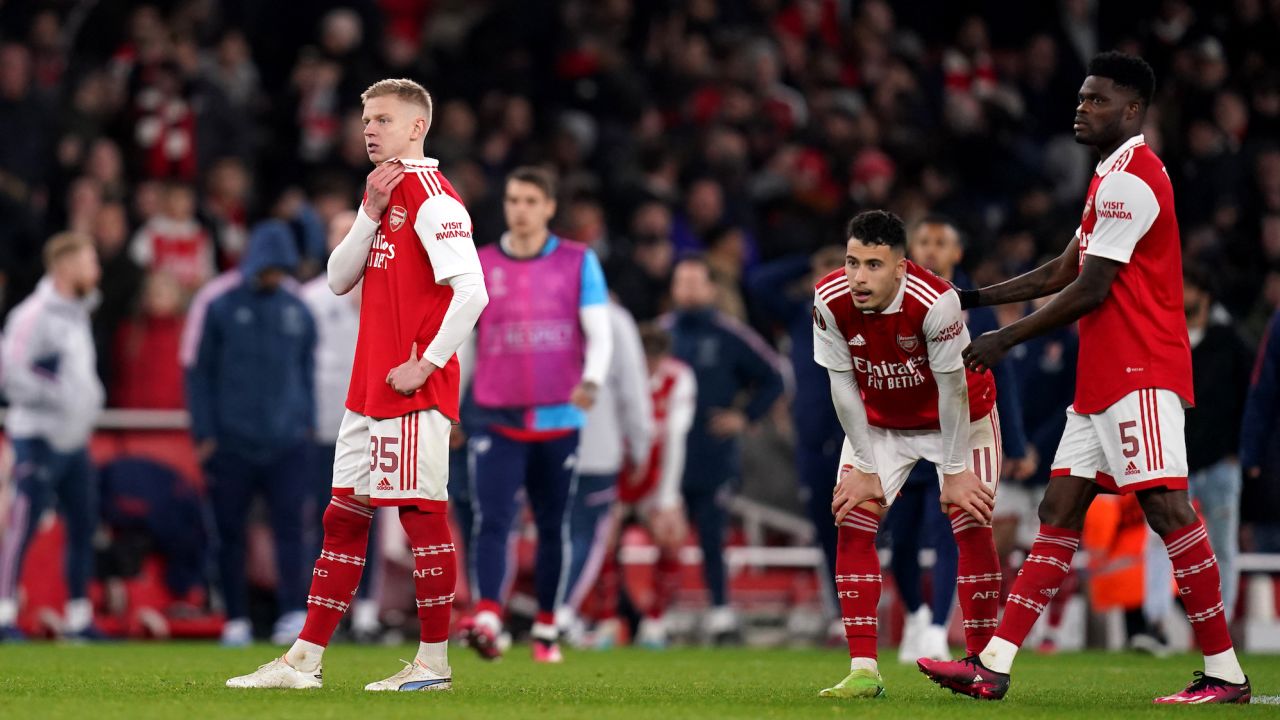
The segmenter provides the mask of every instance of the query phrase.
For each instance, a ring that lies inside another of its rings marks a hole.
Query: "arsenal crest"
[[[1086,202],[1082,216],[1082,220],[1087,220],[1091,213],[1093,208],[1093,195],[1089,195],[1086,199]]]
[[[914,335],[896,335],[897,343],[902,350],[908,353],[914,353],[919,344],[919,338]]]
[[[390,227],[393,232],[399,230],[405,222],[407,215],[405,208],[398,206],[393,206],[390,210]]]

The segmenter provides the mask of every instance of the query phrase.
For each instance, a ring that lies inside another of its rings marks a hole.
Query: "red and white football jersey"
[[[1145,142],[1143,135],[1136,135],[1097,165],[1088,193],[1078,237],[1081,267],[1087,254],[1123,263],[1103,304],[1079,321],[1080,346],[1074,411],[1083,414],[1098,414],[1133,391],[1151,388],[1171,389],[1189,406],[1194,402],[1190,349],[1183,302],[1181,246],[1171,183],[1162,162]]]
[[[950,372],[964,368],[962,352],[970,340],[957,294],[946,280],[907,260],[907,270],[894,300],[883,312],[863,312],[855,307],[843,268],[827,275],[817,283],[814,305],[814,361],[830,370],[854,372],[871,426],[899,430],[940,430],[935,372]],[[995,402],[996,389],[989,371],[979,374],[965,370],[969,390],[970,420],[975,421],[989,415]]]
[[[446,281],[457,274],[482,271],[472,237],[472,222],[456,191],[439,171],[437,160],[402,160],[406,173],[391,195],[372,244],[364,269],[358,337],[346,408],[373,418],[389,418],[434,408],[456,422],[459,415],[459,370],[456,355],[432,374],[420,391],[409,397],[398,394],[385,382],[388,372],[408,360],[414,341],[420,356],[438,332],[454,292]]]

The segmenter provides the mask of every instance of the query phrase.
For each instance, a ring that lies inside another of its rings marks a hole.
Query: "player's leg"
[[[1239,463],[1231,459],[1224,459],[1196,473],[1189,481],[1188,491],[1193,502],[1199,504],[1209,536],[1209,540],[1219,564],[1225,613],[1229,624],[1234,612],[1239,576],[1236,567],[1236,557],[1238,553],[1239,521],[1242,480]]]
[[[837,563],[835,580],[850,657],[850,672],[841,682],[820,692],[821,697],[844,698],[873,698],[884,694],[884,683],[878,670],[877,647],[877,609],[881,593],[881,570],[875,542],[881,519],[887,508],[875,503],[864,503],[846,515],[838,530]],[[886,503],[893,503],[919,456],[910,454],[910,448],[891,432],[871,427],[872,450],[881,481]],[[846,439],[843,447],[839,473],[843,474],[852,468],[853,456],[852,448]]]
[[[728,481],[722,484],[685,491],[684,499],[690,526],[695,529],[702,556],[704,581],[708,590],[711,606],[707,612],[703,628],[709,640],[716,644],[733,642],[737,631],[737,617],[728,601],[728,576],[724,553],[724,544],[727,527],[727,507]]]
[[[595,584],[608,549],[608,534],[611,527],[611,511],[617,496],[617,478],[616,474],[598,475],[582,475],[578,477],[576,491],[573,495],[568,513],[570,543],[571,547],[565,584],[567,593],[557,611],[556,625],[569,636],[571,644],[580,643],[582,634],[578,613],[591,588]]]
[[[526,488],[538,535],[535,566],[535,591],[538,609],[531,632],[534,643],[534,661],[561,662],[558,641],[559,633],[554,618],[555,609],[565,595],[568,565],[571,554],[568,511],[577,483],[577,450],[580,437],[576,431],[568,436],[536,443],[532,446],[526,481]]]
[[[931,621],[931,609],[923,603],[921,588],[921,572],[919,557],[927,486],[909,479],[893,503],[894,512],[885,518],[885,529],[890,533],[891,561],[890,568],[906,613],[899,651],[899,662],[914,663],[920,656],[920,637]],[[830,515],[830,502],[828,502],[828,515]],[[934,483],[931,476],[927,483]]]
[[[428,409],[402,418],[403,461],[407,480],[405,492],[397,491],[393,501],[399,505],[399,517],[408,539],[414,562],[415,599],[420,625],[420,643],[414,660],[393,677],[365,686],[370,691],[445,690],[451,688],[451,674],[447,654],[452,608],[457,582],[457,557],[448,518],[447,499],[448,446],[451,422],[438,411]],[[375,504],[389,501],[386,495],[375,486],[371,497]],[[396,425],[394,421],[381,421],[378,433],[384,427]]]
[[[300,633],[306,617],[306,562],[304,554],[304,523],[298,500],[308,494],[310,479],[307,470],[307,443],[301,443],[257,470],[259,487],[263,489],[267,504],[272,534],[277,572],[276,596],[278,615],[271,637],[272,644],[291,644]]]
[[[85,447],[68,453],[55,453],[52,467],[54,484],[59,503],[59,508],[66,524],[65,570],[68,594],[64,618],[64,632],[67,636],[83,639],[95,639],[101,636],[93,626],[93,611],[87,588],[94,568],[93,536],[97,529],[99,515],[96,471]]]
[[[18,593],[24,558],[40,518],[52,500],[53,490],[49,480],[47,467],[52,450],[44,440],[32,438],[16,438],[11,440],[14,453],[13,480],[16,492],[5,523],[0,524],[0,635],[0,641],[21,639],[22,635],[17,629]]]
[[[950,616],[956,597],[956,582],[959,564],[959,550],[953,535],[950,519],[942,509],[940,501],[940,489],[935,482],[923,486],[931,493],[926,501],[924,532],[935,552],[935,561],[930,573],[931,591],[929,622],[921,635],[919,647],[921,656],[936,659],[947,659],[951,657],[947,630]]]
[[[478,598],[472,625],[468,630],[468,643],[487,659],[493,659],[502,655],[497,642],[503,628],[503,594],[506,578],[511,528],[521,508],[517,500],[527,472],[529,444],[507,438],[499,433],[485,430],[472,435],[468,441],[472,474],[471,495],[474,511],[473,535],[469,559],[474,580],[473,595]]]
[[[1008,690],[1010,669],[1020,646],[1066,576],[1079,541],[1085,515],[1099,489],[1093,479],[1107,464],[1102,445],[1089,418],[1068,409],[1066,426],[1052,467],[1051,480],[1039,508],[1040,530],[1009,595],[1003,615],[993,637],[979,655],[952,662],[919,661],[919,668],[938,684],[963,694],[986,699],[1001,699]]]
[[[955,586],[962,615],[966,644],[966,655],[973,655],[983,650],[995,631],[1002,578],[991,526],[981,523],[959,508],[950,507],[946,509],[957,550],[957,571]],[[1002,451],[999,439],[998,414],[993,410],[989,415],[970,424],[970,454],[967,458],[968,467],[986,485],[994,490],[999,480]]]
[[[306,600],[306,619],[297,639],[283,657],[261,667],[253,673],[228,680],[228,687],[308,689],[321,686],[323,653],[343,616],[359,582],[365,565],[365,554],[373,512],[369,505],[370,441],[369,418],[347,410],[340,427],[333,464],[333,494],[322,517],[323,537],[321,550],[313,568],[311,583]]]
[[[839,619],[839,605],[831,579],[835,574],[837,531],[832,521],[830,505],[831,501],[832,480],[839,465],[839,452],[843,435],[820,444],[800,443],[796,449],[796,467],[802,495],[809,518],[815,529],[815,539],[823,554],[825,572],[821,573],[821,583],[824,593],[823,601],[828,610],[828,617]]]
[[[206,483],[216,531],[216,557],[221,589],[227,620],[223,628],[222,641],[224,645],[239,646],[252,642],[248,615],[246,567],[246,532],[248,511],[253,495],[252,477],[247,463],[228,452],[217,450],[204,464]]]

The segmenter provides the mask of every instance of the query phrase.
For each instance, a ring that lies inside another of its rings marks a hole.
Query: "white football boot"
[[[409,662],[401,660],[407,665],[401,671],[386,679],[370,683],[364,687],[366,691],[435,691],[451,689],[451,670],[446,667],[443,673],[437,673],[418,661]]]
[[[317,689],[322,687],[322,671],[319,666],[311,673],[299,671],[287,663],[282,656],[262,665],[251,674],[231,678],[226,681],[226,686],[230,688],[293,689]]]

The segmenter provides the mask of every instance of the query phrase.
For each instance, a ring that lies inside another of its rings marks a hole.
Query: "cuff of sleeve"
[[[866,462],[860,459],[855,459],[853,463],[856,468],[865,473],[872,474],[876,473],[876,469],[872,463]]]
[[[377,229],[380,223],[379,221],[372,218],[367,212],[366,208],[362,204],[357,212],[357,216],[354,227],[364,234],[372,235]]]
[[[955,466],[940,466],[941,472],[945,475],[952,475],[964,472],[967,468],[967,466],[963,464]]]

